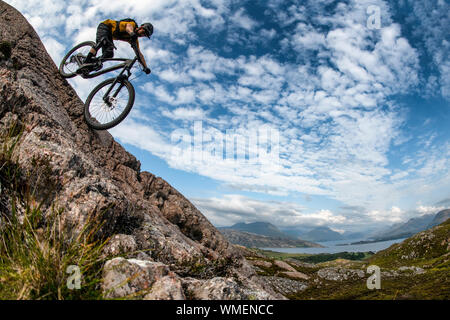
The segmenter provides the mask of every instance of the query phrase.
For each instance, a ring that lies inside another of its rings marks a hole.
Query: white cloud
[[[304,207],[295,203],[272,201],[261,201],[238,195],[231,194],[218,198],[201,199],[197,198],[192,200],[195,205],[204,213],[213,224],[220,226],[228,226],[238,222],[247,222],[266,221],[282,227],[291,227],[297,225],[307,225],[311,226],[320,225],[339,225],[345,223],[346,219],[344,216],[335,214],[329,210],[321,210],[311,213],[304,213]]]
[[[445,207],[427,206],[422,206],[422,205],[417,208],[417,211],[422,214],[434,214],[440,211],[445,209]]]
[[[181,82],[182,83],[187,84],[191,83],[191,78],[187,75],[184,73],[178,73],[173,70],[169,68],[158,73],[158,77],[168,82],[173,83]]]
[[[239,11],[238,9],[230,19],[231,21],[240,27],[248,31],[252,30],[253,28],[257,26],[257,22],[252,19],[246,14],[245,13],[243,8],[239,9]]]
[[[318,50],[321,46],[325,45],[325,34],[318,32],[311,26],[304,23],[299,23],[296,28],[294,35],[292,37],[292,42],[295,49],[300,52],[303,50],[308,49]]]
[[[421,37],[422,41],[415,45],[423,50],[423,55],[431,57],[432,63],[424,67],[432,69],[436,68],[438,71],[439,84],[435,86],[441,95],[448,100],[450,100],[450,80],[449,76],[450,70],[450,58],[448,54],[450,50],[450,42],[448,39],[448,32],[445,32],[448,28],[450,21],[450,17],[448,13],[450,9],[450,5],[447,1],[431,0],[424,5],[420,5],[417,1],[407,0],[398,6],[398,10],[404,10],[404,6],[409,6],[414,9],[409,11],[406,22],[413,27],[416,35]],[[424,85],[428,85],[430,81],[428,78],[423,78]],[[438,79],[434,77],[430,79]]]
[[[176,120],[200,120],[206,117],[206,113],[203,109],[197,108],[185,108],[181,107],[171,111],[165,110],[161,113],[167,117]]]
[[[405,214],[406,212],[397,207],[393,206],[390,211],[384,211],[374,210],[369,212],[368,215],[372,220],[378,222],[383,221],[381,222],[397,223],[405,220]]]
[[[65,54],[65,49],[64,45],[53,38],[43,38],[42,41],[43,42],[45,47],[54,61],[61,61]]]
[[[54,60],[58,63],[61,55],[75,43],[95,38],[96,27],[101,20],[112,17],[133,16],[140,22],[151,20],[156,28],[151,41],[142,42],[142,47],[153,72],[149,78],[140,78],[142,93],[137,95],[136,105],[144,106],[138,112],[163,110],[161,114],[152,115],[138,122],[132,116],[111,132],[122,141],[149,151],[167,161],[170,166],[209,177],[245,190],[288,195],[293,192],[327,196],[348,204],[365,206],[373,212],[387,212],[394,206],[403,207],[421,197],[438,200],[445,196],[443,190],[450,186],[449,146],[444,143],[436,149],[434,140],[420,146],[418,153],[409,155],[411,159],[402,158],[403,168],[395,170],[390,167],[389,153],[393,145],[400,146],[405,139],[403,132],[406,117],[398,106],[392,103],[391,96],[408,92],[420,85],[419,51],[405,39],[399,24],[393,23],[387,2],[380,0],[340,2],[335,9],[323,14],[330,1],[310,1],[281,10],[282,2],[270,1],[268,6],[274,8],[273,22],[292,31],[280,40],[283,51],[269,50],[264,54],[256,55],[254,49],[265,50],[260,38],[279,39],[275,31],[249,17],[244,9],[231,10],[229,1],[211,1],[207,5],[198,0],[178,1],[131,1],[103,0],[95,2],[79,1],[14,1],[9,2],[23,11],[37,30]],[[256,166],[246,166],[239,162],[229,161],[215,167],[201,162],[187,164],[171,156],[170,140],[158,133],[179,127],[192,131],[190,120],[204,119],[206,130],[216,129],[224,134],[228,128],[245,134],[268,123],[280,132],[280,151],[282,156],[277,166],[267,163]],[[422,18],[429,50],[439,73],[429,91],[439,85],[444,96],[448,95],[448,42],[442,39],[445,17],[426,6],[414,3],[415,16]],[[201,40],[202,31],[213,37],[224,31],[236,38],[239,42],[225,43],[223,47],[244,43],[238,51],[222,56],[221,48]],[[383,27],[379,30],[366,29],[367,4],[378,4],[382,10]],[[73,79],[72,83],[81,97],[85,98],[98,79],[92,80]],[[116,55],[129,55],[129,47],[122,43]],[[437,28],[430,22],[440,16]],[[416,138],[408,138],[412,144]],[[330,215],[324,211],[321,216]]]
[[[160,157],[166,157],[171,154],[172,148],[169,142],[166,138],[151,128],[147,126],[140,124],[130,117],[129,117],[123,121],[120,126],[116,126],[110,130],[111,134],[122,143],[130,144],[145,150],[151,150],[156,155]]]

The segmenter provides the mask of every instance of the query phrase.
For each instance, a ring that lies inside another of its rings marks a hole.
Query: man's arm
[[[131,46],[136,45],[135,48],[135,50],[137,50],[138,55],[140,59],[141,63],[144,68],[144,69],[148,69],[145,59],[143,55],[140,50],[139,46],[137,44],[137,38],[133,39],[133,37],[130,41],[130,43],[133,45]],[[133,24],[129,23],[126,26],[126,30],[130,35],[131,36],[135,34],[134,32],[134,28]]]
[[[139,48],[137,48],[138,53],[140,58],[140,60],[145,70],[146,69],[148,68],[144,57]]]

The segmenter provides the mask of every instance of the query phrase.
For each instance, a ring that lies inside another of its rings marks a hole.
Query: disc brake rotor
[[[108,97],[107,100],[108,101],[104,103],[103,106],[105,112],[110,112],[116,108],[118,101],[119,100],[115,97]]]

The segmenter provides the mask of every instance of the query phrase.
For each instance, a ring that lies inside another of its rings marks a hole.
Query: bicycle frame
[[[109,101],[109,96],[114,87],[120,80],[124,79],[128,79],[131,75],[131,69],[136,62],[137,61],[141,62],[139,56],[136,46],[132,44],[132,47],[135,53],[135,57],[133,59],[117,58],[108,58],[99,60],[103,63],[107,61],[122,61],[122,63],[113,66],[105,69],[103,69],[97,72],[85,74],[81,74],[82,78],[89,79],[94,78],[99,76],[113,71],[123,69],[117,77],[116,77],[103,97],[103,99],[108,106],[112,105],[110,99]],[[118,94],[124,85],[121,82],[121,84],[112,97],[115,98]],[[109,41],[106,39],[102,39],[94,48],[97,52],[101,45],[101,41]],[[126,71],[128,75],[124,75]],[[113,43],[114,48],[116,48]]]
[[[123,75],[123,74],[126,70],[130,70],[134,64],[138,59],[136,56],[134,59],[116,58],[101,59],[102,62],[111,61],[123,61],[123,63],[118,64],[105,69],[103,69],[97,72],[84,75],[81,76],[86,79],[90,79],[116,70],[123,69],[119,76]]]

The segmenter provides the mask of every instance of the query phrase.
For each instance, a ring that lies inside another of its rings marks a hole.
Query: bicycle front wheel
[[[61,75],[65,78],[71,78],[77,75],[76,72],[80,66],[80,62],[84,61],[88,54],[91,48],[95,47],[96,43],[91,41],[87,41],[77,45],[68,52],[63,59],[59,67],[59,71]]]
[[[84,111],[84,117],[87,124],[92,128],[98,130],[104,130],[109,129],[115,126],[125,119],[134,104],[135,94],[134,88],[128,80],[124,79],[119,80],[114,86],[108,95],[106,94],[115,80],[113,77],[99,84],[90,94],[85,102]]]

